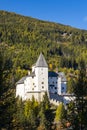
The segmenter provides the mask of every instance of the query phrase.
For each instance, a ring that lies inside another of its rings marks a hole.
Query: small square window
[[[44,86],[42,86],[42,89],[44,89]]]

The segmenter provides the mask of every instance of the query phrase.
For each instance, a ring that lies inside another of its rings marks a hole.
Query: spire
[[[48,67],[48,66],[44,57],[42,53],[39,55],[39,57],[36,63],[36,67]]]

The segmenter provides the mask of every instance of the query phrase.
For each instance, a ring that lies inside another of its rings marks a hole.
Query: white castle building
[[[66,82],[67,84],[66,78],[63,72],[55,73],[57,72],[49,72],[48,70],[48,66],[44,57],[42,53],[41,53],[36,63],[32,66],[32,70],[31,74],[29,74],[21,79],[16,83],[16,97],[18,96],[22,98],[22,100],[32,99],[32,96],[34,96],[34,98],[38,101],[42,101],[43,97],[43,94],[44,96],[45,92],[47,92],[49,96],[50,99],[51,97],[51,99],[55,97],[58,100],[59,95],[60,97],[65,94],[66,94]]]

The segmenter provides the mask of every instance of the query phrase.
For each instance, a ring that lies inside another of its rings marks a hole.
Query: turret
[[[38,91],[42,91],[43,92],[48,91],[48,66],[44,57],[42,53],[41,53],[36,63],[35,68],[36,81],[36,85],[38,89]]]

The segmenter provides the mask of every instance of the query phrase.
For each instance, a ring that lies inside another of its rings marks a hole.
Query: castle
[[[67,84],[66,78],[63,72],[58,72],[58,73],[50,71],[48,71],[48,66],[46,61],[42,53],[39,56],[38,60],[37,61],[32,67],[32,72],[30,73],[28,73],[28,75],[19,80],[16,84],[16,97],[18,96],[22,98],[22,100],[32,99],[32,96],[34,96],[34,98],[38,101],[42,101],[43,97],[43,94],[44,96],[45,92],[47,92],[49,96],[50,99],[51,97],[51,99],[55,97],[55,98],[60,96],[59,101],[61,97],[61,96],[65,94],[66,94],[66,82]]]

